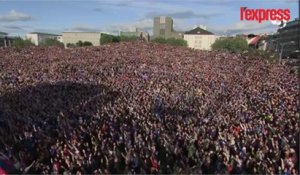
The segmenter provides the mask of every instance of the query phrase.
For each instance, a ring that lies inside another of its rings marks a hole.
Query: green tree
[[[169,38],[167,40],[167,44],[175,46],[187,46],[187,41],[186,41],[183,39]]]
[[[84,41],[82,44],[82,46],[93,46],[93,44],[92,43],[88,41]]]
[[[212,49],[215,50],[227,50],[234,53],[240,53],[248,50],[248,46],[247,41],[243,38],[239,37],[236,37],[232,38],[220,38],[215,41],[212,45]]]
[[[102,34],[101,37],[100,42],[101,44],[114,43],[121,42],[126,41],[124,42],[131,41],[135,41],[139,39],[139,37],[135,36],[128,36],[120,35],[122,36],[117,36],[106,34]]]
[[[76,45],[71,43],[67,43],[66,47],[67,46],[68,48],[72,48],[77,46]]]
[[[22,48],[31,46],[35,45],[30,41],[32,40],[27,39],[23,39],[20,37],[18,37],[14,39],[12,43],[12,46],[18,48]]]
[[[139,37],[137,36],[127,36],[121,35],[120,37],[120,41],[135,41],[139,40]]]
[[[103,44],[112,43],[116,43],[121,41],[121,37],[120,36],[116,36],[107,34],[102,34],[101,36],[100,43]]]
[[[55,39],[49,39],[51,38],[47,39],[43,42],[42,41],[41,46],[55,46],[64,47],[64,44],[61,42]]]
[[[157,43],[166,44],[167,44],[167,39],[161,37],[156,37],[158,38],[154,38],[152,41]]]
[[[83,45],[83,43],[80,39],[76,44],[77,47],[82,47]]]
[[[120,36],[112,36],[112,42],[117,43],[115,42],[120,42],[121,40]]]
[[[103,44],[112,43],[113,39],[113,36],[111,35],[105,34],[101,34],[100,43]]]
[[[183,40],[184,39],[174,38],[167,38],[167,39],[165,38],[159,37],[154,39],[151,41],[163,44],[166,44],[174,46],[187,46],[187,41]]]

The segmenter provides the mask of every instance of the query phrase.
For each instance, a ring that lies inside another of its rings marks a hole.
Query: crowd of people
[[[130,43],[120,43],[96,47],[74,48],[70,49],[34,47],[19,50],[15,49],[0,49],[0,153],[8,159],[18,172],[32,174],[166,174],[181,174],[299,174],[299,112],[297,108],[297,101],[299,86],[296,74],[286,65],[271,63],[255,58],[246,58],[242,55],[213,51],[201,51],[138,41]]]

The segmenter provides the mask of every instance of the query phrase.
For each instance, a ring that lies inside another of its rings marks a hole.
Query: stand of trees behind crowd
[[[34,46],[34,43],[29,39],[24,39],[20,37],[18,37],[14,39],[12,43],[12,47],[18,48],[22,48],[27,47]],[[41,43],[40,42],[40,46],[55,46],[64,47],[64,44],[61,42],[55,39],[49,39],[51,38],[47,39]]]
[[[79,40],[76,44],[71,43],[67,43],[67,45],[65,45],[69,48],[80,47],[90,46],[94,46],[93,45],[91,42],[87,41],[83,41]]]
[[[106,34],[102,34],[101,36],[100,43],[102,44],[115,43],[125,41],[135,41],[139,40],[139,37],[137,36],[117,36]]]
[[[248,49],[248,45],[246,40],[243,38],[237,37],[233,37],[235,38],[220,38],[215,41],[211,46],[213,50],[226,50],[235,53],[239,53],[243,52]]]
[[[39,45],[44,46],[55,46],[64,47],[64,44],[61,42],[55,39],[53,39],[47,38],[49,39],[44,39],[46,40]]]
[[[136,36],[117,36],[106,34],[102,34],[101,36],[100,43],[103,44],[113,43],[122,42],[131,41],[135,41],[140,39],[140,37]],[[186,46],[187,48],[187,42],[184,40],[183,39],[169,38],[165,39],[167,38],[158,37],[158,38],[153,39],[150,41],[158,43],[171,45],[174,46]]]
[[[157,43],[166,44],[174,46],[183,46],[187,47],[188,45],[187,46],[187,41],[183,40],[185,39],[170,38],[165,38],[159,37],[152,40],[152,41]]]
[[[249,47],[247,42],[246,39],[239,37],[229,38],[231,37],[227,37],[225,38],[220,38],[215,41],[212,45],[212,50],[221,50],[230,52],[235,53],[241,54],[245,57],[243,58],[260,58],[265,59],[269,61],[274,62],[278,61],[278,56],[275,52],[261,50]]]
[[[32,41],[28,39],[24,39],[20,37],[18,37],[14,39],[12,43],[12,46],[16,48],[21,48],[30,46],[34,46],[34,43],[30,42]]]

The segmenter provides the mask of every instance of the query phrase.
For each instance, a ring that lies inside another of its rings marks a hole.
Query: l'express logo
[[[291,17],[290,14],[290,9],[250,9],[246,7],[241,7],[240,10],[240,20],[243,21],[243,20],[250,21],[256,21],[260,23],[264,21],[270,21],[275,25],[285,25],[287,21],[289,21]]]

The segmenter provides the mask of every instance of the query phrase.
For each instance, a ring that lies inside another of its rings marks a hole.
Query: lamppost
[[[279,60],[281,63],[282,57],[284,46],[289,45],[295,44],[295,42],[294,41],[290,41],[290,42],[280,44],[281,46],[280,56]]]

